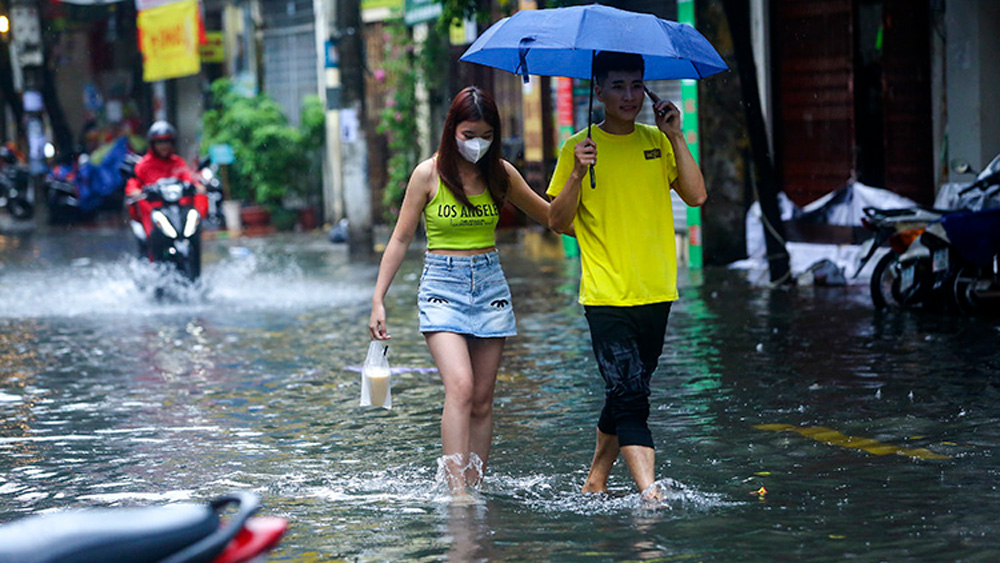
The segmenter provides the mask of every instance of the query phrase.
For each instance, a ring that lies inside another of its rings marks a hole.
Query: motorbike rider
[[[184,160],[176,152],[176,130],[169,122],[161,120],[152,124],[148,132],[148,152],[135,164],[134,173],[125,186],[126,201],[129,201],[129,214],[131,218],[142,223],[147,236],[152,232],[151,212],[160,205],[141,198],[143,187],[164,178],[175,178],[183,182],[194,184],[199,188],[191,203],[182,199],[181,204],[192,204],[203,218],[207,215],[208,201],[203,188],[198,184]]]

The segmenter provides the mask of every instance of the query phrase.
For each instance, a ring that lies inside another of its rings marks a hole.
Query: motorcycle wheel
[[[14,218],[23,220],[33,218],[34,209],[31,203],[21,199],[16,198],[8,201],[7,206],[10,213]]]
[[[970,315],[974,313],[977,307],[973,293],[975,284],[978,280],[978,269],[967,266],[963,266],[957,273],[954,280],[953,287],[954,300],[960,312],[964,314]]]
[[[900,268],[898,260],[898,255],[894,252],[889,252],[880,259],[874,268],[870,282],[871,298],[876,309],[883,309],[887,307],[902,307],[903,305],[899,290],[900,286]]]
[[[1000,281],[995,278],[989,269],[966,265],[959,270],[953,281],[954,299],[958,309],[963,315],[979,315],[993,317],[1000,316]]]

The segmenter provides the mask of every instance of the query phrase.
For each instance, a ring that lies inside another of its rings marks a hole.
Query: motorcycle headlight
[[[205,168],[201,170],[201,175],[203,179],[207,181],[211,181],[214,177],[214,174],[212,170],[208,168]]]
[[[200,215],[196,210],[192,209],[188,211],[185,222],[183,233],[185,238],[190,238],[196,233],[200,220]]]
[[[178,234],[176,230],[164,214],[156,210],[154,210],[151,215],[151,220],[168,238],[175,239],[177,238]]]
[[[172,203],[179,201],[183,194],[183,186],[179,183],[172,183],[161,186],[161,195],[164,201]]]

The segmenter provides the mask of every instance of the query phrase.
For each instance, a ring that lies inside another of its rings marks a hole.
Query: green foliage
[[[492,2],[483,2],[479,0],[442,0],[442,13],[436,23],[436,28],[439,33],[447,36],[450,25],[469,19],[473,20],[482,25],[490,23]],[[504,15],[510,15],[518,8],[518,3],[512,0],[497,0],[496,5]],[[539,2],[539,8],[545,7],[552,7],[566,3],[558,0],[550,3]]]
[[[437,27],[439,32],[447,33],[449,26],[454,23],[463,21],[466,19],[476,19],[477,22],[490,15],[484,10],[480,11],[478,0],[442,0],[442,13],[437,22]]]
[[[416,88],[420,72],[414,60],[415,46],[404,23],[399,19],[387,24],[386,31],[388,38],[385,45],[384,72],[388,92],[385,109],[381,113],[377,132],[386,135],[390,156],[388,163],[388,179],[383,196],[383,204],[385,208],[385,217],[391,224],[396,220],[409,176],[419,157]]]
[[[202,155],[207,154],[211,145],[228,144],[233,148],[235,160],[229,172],[231,198],[278,207],[288,195],[309,199],[318,195],[321,184],[317,153],[323,145],[325,122],[322,103],[318,98],[305,100],[302,112],[302,129],[291,126],[277,103],[265,94],[246,97],[232,91],[229,79],[219,79],[211,85],[213,105],[203,116]]]
[[[318,96],[308,96],[304,99],[300,117],[300,128],[302,135],[301,143],[306,160],[305,176],[318,187],[322,185],[322,175],[323,149],[326,137],[326,111],[324,101]],[[307,183],[305,192],[298,194],[307,199],[309,204],[319,204],[319,190],[309,191]]]
[[[438,102],[438,93],[446,86],[447,74],[440,70],[448,66],[449,46],[446,36],[431,30],[426,40],[418,45],[411,39],[410,32],[401,19],[386,23],[387,40],[385,44],[383,68],[377,70],[376,76],[384,76],[387,91],[386,106],[380,113],[377,132],[386,136],[390,156],[387,165],[388,178],[383,195],[384,217],[390,224],[395,222],[409,177],[420,156],[418,122],[418,105],[416,95],[417,84],[422,82],[432,104]]]
[[[312,147],[322,147],[325,141],[325,108],[323,102],[319,96],[308,96],[304,99],[300,117],[301,125],[301,129],[303,136],[303,142]]]
[[[302,133],[298,130],[281,123],[269,123],[253,131],[250,146],[254,154],[251,169],[251,178],[254,183],[257,200],[262,203],[279,204],[289,190],[296,193],[301,191],[301,171],[308,165],[302,145]]]

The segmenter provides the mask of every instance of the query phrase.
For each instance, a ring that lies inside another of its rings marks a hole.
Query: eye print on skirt
[[[509,302],[505,299],[499,299],[492,302],[491,301],[491,306],[498,309],[502,309],[508,306]]]
[[[440,297],[434,296],[427,299],[429,303],[443,304],[447,304],[448,300],[445,299]]]

